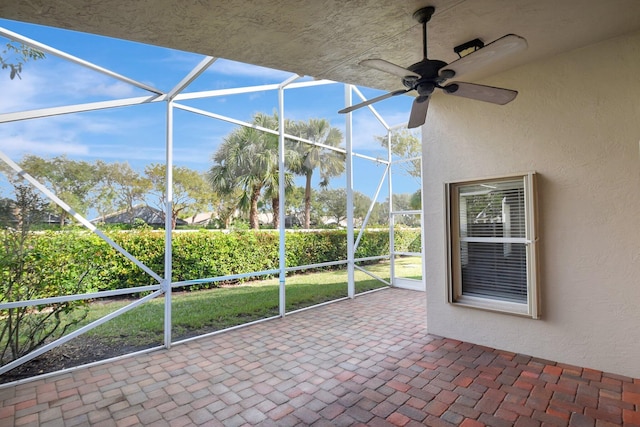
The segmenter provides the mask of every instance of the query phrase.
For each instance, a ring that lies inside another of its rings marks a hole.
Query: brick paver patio
[[[177,345],[168,351],[161,350],[0,388],[0,426],[69,426],[78,425],[123,426],[137,425],[174,426],[198,425],[223,426],[257,425],[272,426],[308,425],[323,426],[360,425],[379,426],[404,425],[460,426],[640,426],[640,380],[552,362],[425,334],[425,295],[419,292],[389,289],[298,313],[282,318]]]

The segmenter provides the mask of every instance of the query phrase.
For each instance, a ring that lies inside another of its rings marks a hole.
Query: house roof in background
[[[102,216],[91,220],[92,223],[125,224],[129,224],[135,219],[142,219],[147,225],[164,226],[165,222],[163,212],[156,208],[144,204],[140,204],[133,207],[133,208],[130,212],[126,209]],[[176,225],[185,225],[187,222],[177,217]]]

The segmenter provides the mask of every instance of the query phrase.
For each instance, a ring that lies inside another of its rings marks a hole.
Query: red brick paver
[[[177,345],[168,351],[160,350],[20,383],[0,386],[0,426],[27,425],[55,426],[64,425],[151,425],[158,426],[207,425],[253,425],[276,426],[298,425],[443,426],[613,426],[640,427],[640,380],[501,351],[426,334],[425,294],[391,288],[274,320]]]

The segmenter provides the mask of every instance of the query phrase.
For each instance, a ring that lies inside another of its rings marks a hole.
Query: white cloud
[[[166,158],[164,146],[158,145],[157,147],[126,145],[117,144],[119,145],[107,145],[91,146],[89,154],[89,157],[104,160],[108,162],[115,161],[125,161],[138,164],[164,163]],[[212,163],[211,159],[212,149],[201,149],[197,147],[174,147],[173,161],[175,165],[185,166],[198,170],[207,170]]]
[[[43,79],[39,76],[32,73],[24,73],[21,79],[8,80],[4,75],[0,81],[0,93],[3,93],[0,97],[0,112],[11,112],[22,111],[34,108],[38,105],[34,101],[40,89],[44,86]]]
[[[126,161],[143,160],[152,163],[164,162],[166,158],[164,146],[153,147],[130,144],[102,144],[91,146],[90,157],[98,159],[118,161]]]
[[[48,120],[47,127],[51,127],[61,129],[65,129],[77,136],[82,134],[105,135],[122,135],[126,134],[128,129],[134,128],[136,125],[140,126],[145,125],[143,121],[136,117],[137,122],[124,118],[120,114],[119,119],[107,117],[104,114],[96,113],[89,115],[80,113],[76,114],[64,115],[52,118]],[[136,116],[132,113],[130,117]],[[134,107],[130,107],[131,112]]]
[[[162,56],[159,56],[156,61],[163,64],[163,67],[169,66],[182,69],[186,71],[192,70],[204,57],[203,55],[182,51],[165,48]]]
[[[81,156],[88,154],[89,150],[87,146],[73,141],[62,141],[54,139],[31,139],[23,135],[2,135],[0,132],[0,149],[6,154],[11,157],[16,161],[25,154],[34,154],[45,157],[50,156],[55,156],[63,154],[74,156],[76,155]]]
[[[89,116],[73,114],[8,123],[0,125],[0,150],[12,155],[20,157],[25,154],[33,154],[52,157],[60,155],[77,156],[92,156],[92,146],[96,138],[101,139],[105,136],[124,135],[132,123],[94,115]],[[124,155],[119,151],[120,156]]]
[[[51,79],[50,84],[50,94],[58,96],[62,98],[69,98],[77,100],[82,100],[88,97],[95,97],[111,99],[115,99],[133,96],[137,91],[135,87],[129,84],[104,75],[95,71],[68,64],[63,64],[57,69],[52,70],[53,75],[47,76]]]
[[[353,123],[353,150],[365,154],[371,154],[372,151],[378,152],[379,151],[384,151],[380,144],[375,138],[377,136],[381,136],[386,133],[385,129],[376,117],[368,111],[354,114]]]
[[[376,151],[383,150],[380,144],[374,137],[379,136],[386,135],[386,131],[384,127],[375,115],[366,107],[365,107],[353,113],[353,118],[354,150],[372,150]],[[382,101],[378,104],[372,105],[388,126],[393,127],[399,124],[406,123],[409,117],[413,97],[403,96],[396,99]],[[354,103],[360,102],[360,98],[354,99]],[[382,92],[371,95],[371,97],[384,93]]]
[[[22,74],[22,79],[0,79],[0,91],[3,95],[0,99],[0,112],[10,112],[27,111],[35,109],[101,100],[127,98],[144,92],[129,84],[77,65],[52,60],[52,62],[43,67],[44,61],[42,64],[34,63],[30,69]]]

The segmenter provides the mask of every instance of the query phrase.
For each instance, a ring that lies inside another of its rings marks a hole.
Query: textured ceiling
[[[382,58],[402,66],[407,66],[422,59],[421,26],[412,19],[413,12],[422,6],[433,5],[436,11],[429,25],[429,58],[450,62],[457,58],[452,47],[474,38],[479,38],[487,43],[511,32],[527,39],[529,48],[496,67],[464,78],[472,80],[546,56],[552,55],[640,29],[640,0],[428,0],[302,0],[224,1],[202,0],[185,1],[159,0],[40,0],[18,1],[0,1],[0,17],[98,34],[184,50],[294,72],[299,74],[388,90],[401,88],[400,79],[357,65],[361,59]]]

